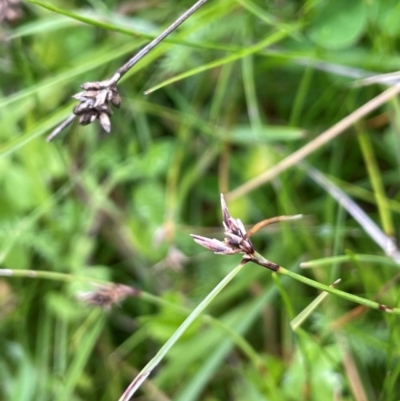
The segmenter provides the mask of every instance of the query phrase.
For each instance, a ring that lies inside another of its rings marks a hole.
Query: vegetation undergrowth
[[[194,4],[190,1],[5,1],[0,2],[0,82],[0,400],[122,400],[134,399],[191,401],[200,400],[290,400],[396,401],[400,400],[399,253],[397,242],[400,205],[400,129],[399,82],[396,74],[380,75],[398,70],[399,8],[396,0],[310,1],[208,0],[175,31],[124,74],[117,87],[97,85],[113,76],[125,62]],[[74,111],[87,127],[74,121],[49,144],[44,139]],[[266,224],[272,216],[282,216],[275,224]],[[294,222],[284,216],[304,215]],[[92,105],[99,95],[104,103]]]

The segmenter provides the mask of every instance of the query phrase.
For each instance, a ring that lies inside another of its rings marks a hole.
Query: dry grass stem
[[[374,221],[346,194],[319,171],[316,169],[311,167],[306,163],[304,162],[299,166],[306,171],[308,175],[330,194],[333,198],[345,208],[349,214],[353,216],[353,217],[376,244],[380,246],[387,256],[393,259],[396,263],[400,263],[400,252],[397,246],[395,239],[386,235]]]
[[[226,196],[228,200],[235,199],[259,187],[277,176],[284,171],[295,165],[315,151],[342,133],[353,124],[392,98],[400,92],[400,84],[391,87],[359,108],[355,111],[321,134],[316,138],[278,163],[270,169],[230,192]]]
[[[267,219],[264,220],[256,224],[248,231],[247,232],[247,236],[250,237],[260,230],[262,228],[275,223],[284,221],[297,220],[303,218],[303,215],[299,214],[298,215],[288,216],[278,216]]]
[[[341,345],[343,356],[343,360],[342,360],[349,383],[355,399],[357,401],[369,401],[367,396],[360,376],[356,364],[347,344],[347,342],[344,336],[339,336],[338,344]]]

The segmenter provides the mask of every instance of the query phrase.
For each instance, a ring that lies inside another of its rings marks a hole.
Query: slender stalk
[[[293,272],[280,267],[278,273],[291,277],[298,281],[303,282],[303,283],[326,292],[336,295],[344,299],[363,305],[372,309],[380,310],[386,312],[400,314],[400,308],[395,308],[391,307],[351,294],[323,284]]]
[[[172,32],[177,28],[196,11],[204,4],[209,0],[199,0],[183,14],[158,36],[154,39],[121,67],[120,67],[110,79],[99,82],[101,88],[106,88],[116,84],[132,67],[146,55],[163,40]]]
[[[304,309],[293,319],[291,320],[290,325],[291,329],[295,332],[310,315],[321,303],[329,294],[325,291],[321,293],[320,293],[317,298],[316,298]],[[330,287],[333,287],[338,284],[341,280],[340,278],[330,285]]]
[[[45,141],[49,142],[53,139],[63,130],[72,123],[77,116],[75,114],[71,114],[71,115],[52,131],[50,135],[49,134]]]
[[[119,74],[119,77],[112,83],[115,83],[134,65],[142,58],[147,54],[164,39],[173,31],[177,28],[196,11],[204,4],[209,0],[199,0],[190,8],[175,21],[165,30],[157,37],[153,40],[140,51],[119,69],[116,73],[113,78]]]
[[[143,383],[172,347],[178,340],[191,324],[205,309],[222,290],[241,270],[244,266],[246,262],[243,262],[238,265],[230,272],[223,279],[204,299],[193,311],[181,325],[152,359],[139,373],[131,383],[120,398],[119,401],[128,401],[136,391]]]
[[[103,280],[95,279],[89,277],[72,275],[72,274],[53,272],[49,271],[33,270],[26,270],[0,269],[0,276],[14,277],[37,278],[51,280],[67,282],[76,282],[78,281],[94,283],[102,285],[112,284],[111,282]]]
[[[253,235],[262,228],[274,223],[278,222],[294,220],[300,219],[304,216],[300,214],[296,215],[290,216],[279,216],[267,219],[264,220],[254,225],[251,229],[247,231],[247,236],[250,237]]]
[[[392,259],[385,256],[374,255],[364,254],[350,254],[346,255],[340,255],[307,261],[300,264],[301,268],[309,268],[320,267],[335,264],[341,264],[341,263],[357,261],[359,262],[374,263],[384,265],[395,266],[399,269],[399,264]]]
[[[377,302],[373,301],[345,292],[324,284],[318,282],[298,274],[279,266],[279,267],[276,271],[277,273],[288,276],[298,281],[310,286],[335,295],[347,300],[363,305],[370,308],[396,314],[400,314],[400,308],[395,308],[384,305]],[[263,263],[271,263],[261,255],[255,251],[254,259],[258,260],[260,265],[263,265]]]

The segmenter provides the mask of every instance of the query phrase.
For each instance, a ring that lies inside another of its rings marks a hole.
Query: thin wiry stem
[[[400,308],[393,307],[363,298],[344,291],[339,290],[330,286],[328,286],[286,269],[280,266],[277,273],[285,275],[291,277],[296,280],[310,286],[335,295],[339,297],[365,306],[372,309],[379,310],[383,312],[392,313],[399,315],[400,313]]]
[[[398,264],[400,264],[400,251],[394,239],[384,233],[378,225],[364,212],[360,206],[338,187],[333,183],[318,170],[310,166],[305,161],[298,165],[303,170],[328,193],[342,205],[346,210],[361,226],[364,230],[377,245],[380,246],[387,256],[391,258]]]
[[[112,83],[117,83],[122,76],[132,68],[135,64],[155,47],[163,40],[173,31],[177,28],[208,0],[199,0],[190,8],[175,21],[165,30],[157,37],[153,40],[140,51],[118,70],[112,79],[116,80]]]
[[[84,91],[73,96],[81,103],[75,107],[72,114],[49,134],[46,140],[49,142],[57,136],[64,129],[73,122],[78,115],[80,124],[85,125],[89,124],[98,119],[104,130],[110,132],[111,128],[110,117],[112,113],[111,105],[119,107],[121,100],[116,86],[120,79],[140,60],[146,55],[172,32],[177,28],[197,10],[209,0],[198,0],[195,4],[184,13],[167,28],[114,73],[112,77],[102,81],[85,83],[81,86]]]
[[[293,319],[291,320],[290,325],[292,331],[296,331],[302,324],[310,315],[322,302],[329,294],[329,293],[325,291],[321,293],[320,293],[317,298],[316,298],[304,309]],[[334,287],[341,282],[340,278],[336,280],[330,285],[330,287]]]
[[[300,219],[304,216],[300,214],[296,215],[290,216],[278,216],[266,219],[254,225],[251,229],[247,231],[247,236],[250,237],[253,235],[262,228],[274,223],[278,222],[294,220]]]
[[[74,114],[72,114],[58,126],[56,127],[46,139],[47,142],[49,142],[53,139],[63,130],[74,121],[74,119],[78,116]]]

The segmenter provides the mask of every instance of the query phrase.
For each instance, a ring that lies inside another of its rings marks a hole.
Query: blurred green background
[[[135,67],[118,84],[123,103],[111,118],[112,134],[103,133],[97,122],[84,128],[75,123],[50,144],[45,142],[46,134],[71,113],[76,102],[70,99],[83,82],[105,79],[193,4],[189,0],[75,1],[59,0],[50,2],[59,12],[51,11],[38,4],[21,1],[19,19],[0,22],[0,268],[19,272],[23,277],[0,277],[0,399],[10,401],[117,400],[138,371],[149,361],[189,313],[240,260],[240,256],[217,256],[199,247],[189,238],[190,233],[222,238],[219,192],[227,194],[230,214],[250,226],[268,217],[304,213],[303,220],[270,226],[254,236],[255,248],[269,260],[329,285],[341,276],[339,289],[394,306],[399,304],[398,266],[379,248],[364,230],[303,168],[293,167],[252,191],[229,201],[229,192],[265,171],[384,90],[382,85],[354,87],[351,82],[371,74],[400,70],[400,3],[395,0],[211,0]],[[288,278],[274,277],[269,270],[249,264],[206,310],[217,322],[198,318],[134,398],[138,400],[215,401],[349,400],[392,401],[400,400],[400,332],[398,316],[367,310],[331,295],[293,332],[289,322],[314,300],[320,292]],[[307,158],[308,163],[325,174],[338,187],[349,195],[388,236],[397,236],[400,210],[400,103],[395,98]],[[76,296],[98,288],[84,277],[125,284],[144,292],[106,310],[80,302]],[[332,262],[299,271],[300,262],[348,254],[346,263]],[[26,269],[69,274],[52,280],[22,272]],[[161,83],[168,83],[149,95],[142,93]],[[368,255],[360,261],[354,254]]]

